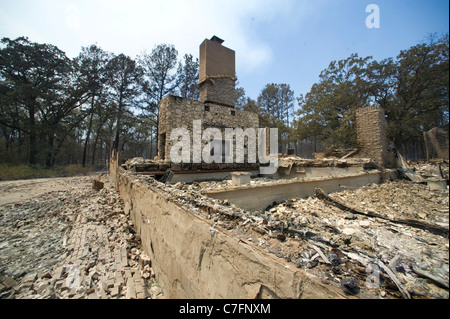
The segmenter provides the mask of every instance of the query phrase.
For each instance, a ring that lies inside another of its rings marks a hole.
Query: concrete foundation
[[[322,283],[319,278],[293,265],[287,265],[286,261],[266,252],[254,244],[239,237],[231,231],[213,225],[214,221],[204,218],[197,213],[176,203],[170,197],[151,185],[146,183],[137,175],[119,168],[117,164],[111,163],[111,180],[115,181],[125,205],[125,211],[130,213],[131,218],[141,239],[143,249],[151,258],[154,271],[165,296],[169,298],[333,298],[347,298],[340,288]]]
[[[357,188],[372,183],[380,183],[381,179],[381,175],[380,171],[376,170],[371,172],[365,172],[347,175],[343,176],[314,178],[301,181],[291,181],[275,182],[270,185],[261,185],[237,187],[232,189],[217,191],[212,191],[205,193],[209,197],[217,199],[225,199],[234,204],[249,211],[264,210],[267,206],[287,200],[291,198],[313,196],[315,188],[320,188],[326,192],[333,192],[340,191],[347,188]]]
[[[251,174],[248,172],[233,172],[231,173],[232,183],[234,185],[239,185],[237,186],[250,184],[250,178]]]
[[[270,177],[277,179],[282,179],[305,178],[330,177],[344,176],[351,174],[363,173],[365,171],[363,165],[359,166],[354,166],[342,168],[338,167],[294,167],[289,170],[287,169],[279,168],[277,172]]]

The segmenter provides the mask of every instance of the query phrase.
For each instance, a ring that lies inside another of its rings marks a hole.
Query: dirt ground
[[[81,179],[78,177],[63,177],[61,178],[43,178],[22,180],[6,181],[0,181],[0,206],[13,203],[19,203],[52,191],[67,190],[67,184],[75,186],[75,183]]]
[[[62,298],[66,299],[157,298],[161,297],[161,290],[157,284],[150,260],[140,249],[140,239],[135,233],[133,226],[123,210],[123,203],[118,194],[108,181],[108,176],[104,174],[100,176],[89,176],[58,178],[49,178],[0,182],[0,298],[17,299],[33,299]],[[93,190],[93,179],[102,179],[104,188],[100,190]]]

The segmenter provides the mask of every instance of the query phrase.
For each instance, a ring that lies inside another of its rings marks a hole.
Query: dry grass
[[[41,167],[35,166],[22,165],[4,164],[0,164],[0,180],[14,180],[35,178],[54,177],[60,177],[82,175],[86,175],[96,171],[95,167],[88,166],[83,168],[81,164],[75,165],[60,166],[49,169]]]

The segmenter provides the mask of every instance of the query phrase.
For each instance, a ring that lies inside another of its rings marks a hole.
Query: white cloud
[[[273,55],[271,47],[267,44],[258,42],[255,40],[249,42],[245,37],[236,40],[236,54],[237,58],[236,65],[237,69],[246,74],[249,73],[253,73],[267,65],[271,63]]]
[[[17,6],[12,17],[15,22],[9,25],[21,25],[23,30],[34,30],[42,38],[30,40],[55,44],[72,57],[79,54],[81,47],[96,43],[104,49],[116,53],[124,53],[134,57],[144,50],[150,51],[157,43],[172,43],[178,50],[180,56],[186,53],[190,53],[198,57],[198,48],[203,39],[216,35],[226,40],[224,45],[236,51],[237,72],[250,73],[272,62],[273,50],[269,43],[264,42],[255,28],[256,24],[268,23],[279,14],[287,11],[292,0],[281,1],[277,0],[229,0],[225,1],[205,0],[166,0],[162,1],[136,0],[72,0],[64,1],[48,0],[33,6],[33,12],[25,12]],[[30,20],[28,16],[37,17]]]
[[[70,4],[66,6],[66,10],[67,16],[65,21],[66,25],[69,29],[79,29],[80,25],[80,10],[78,6],[74,4]]]
[[[180,55],[188,53],[198,56],[198,48],[203,39],[216,35],[226,40],[224,45],[236,51],[237,64],[242,72],[252,72],[262,65],[270,63],[272,56],[272,49],[269,44],[263,42],[259,39],[257,30],[252,30],[251,19],[255,19],[260,22],[267,21],[273,18],[280,6],[278,1],[222,1],[201,0],[183,1],[172,0],[158,1],[132,0],[128,1],[98,1],[81,9],[83,13],[82,19],[83,23],[77,35],[85,41],[84,45],[96,42],[105,49],[117,53],[122,52],[132,56],[140,54],[144,48],[149,51],[158,43],[170,43],[175,45]]]

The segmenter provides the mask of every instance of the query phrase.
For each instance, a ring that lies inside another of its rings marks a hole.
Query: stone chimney
[[[225,41],[215,36],[210,39],[205,39],[200,46],[199,80],[200,96],[200,101],[204,103],[209,103],[221,105],[234,108],[236,100],[235,83],[236,79],[235,74],[235,52],[221,44]]]
[[[384,110],[377,106],[373,105],[362,108],[356,110],[357,138],[360,156],[371,158],[375,162],[382,167],[389,168],[396,166],[396,162],[394,150],[390,146],[387,137],[387,122],[386,122]]]

